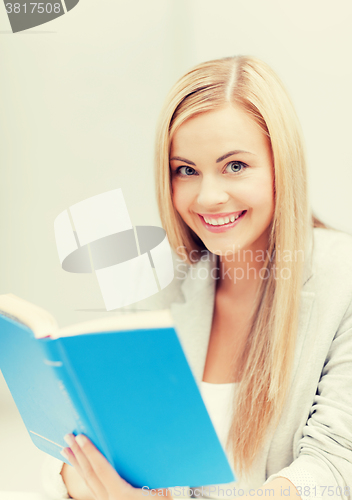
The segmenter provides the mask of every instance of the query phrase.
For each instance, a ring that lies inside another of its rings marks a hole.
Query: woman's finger
[[[91,442],[87,437],[81,434],[76,437],[76,440],[87,459],[90,463],[96,475],[106,489],[110,498],[126,498],[129,496],[135,496],[138,490],[132,486],[127,482],[117,473],[113,467],[94,445]]]
[[[83,476],[83,471],[82,471],[78,462],[75,456],[72,451],[69,447],[66,447],[60,452],[70,463],[76,470],[80,475],[82,478]]]
[[[77,442],[75,436],[72,434],[67,434],[64,438],[66,442],[70,445],[71,451],[73,454],[78,465],[77,472],[81,474],[87,485],[91,490],[98,500],[108,500],[108,494],[106,489],[100,480],[97,476],[89,460],[86,456]]]

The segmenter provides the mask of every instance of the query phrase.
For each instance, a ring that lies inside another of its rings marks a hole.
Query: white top
[[[225,448],[226,442],[229,432],[232,414],[232,403],[235,387],[238,383],[226,383],[218,384],[201,381],[200,390],[201,394],[215,430],[229,460],[232,470],[233,470],[231,455]],[[221,489],[232,489],[239,483],[235,482],[231,482],[223,485],[216,485],[203,486],[200,491],[198,496],[206,498],[220,498],[224,499],[224,494],[221,494]],[[235,494],[227,495],[224,491],[226,498],[235,497]]]
[[[206,407],[220,441],[224,448],[225,449],[226,440],[227,438],[231,421],[231,404],[236,384],[237,383],[224,383],[220,384],[210,383],[201,381],[200,391]]]

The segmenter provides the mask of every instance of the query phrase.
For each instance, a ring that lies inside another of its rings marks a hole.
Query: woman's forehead
[[[241,108],[230,105],[223,108],[199,114],[186,120],[178,129],[174,134],[171,144],[170,152],[171,156],[178,155],[184,155],[200,148],[204,150],[214,151],[219,150],[221,156],[221,151],[226,149],[231,150],[242,150],[257,154],[257,152],[267,148],[268,139],[259,126],[250,115]]]

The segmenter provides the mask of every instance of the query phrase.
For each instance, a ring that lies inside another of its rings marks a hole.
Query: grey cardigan
[[[303,498],[349,498],[352,491],[352,235],[338,231],[315,228],[307,251],[302,286],[298,329],[291,388],[279,424],[269,432],[263,449],[252,467],[247,486],[256,489],[277,477],[286,477],[297,487]],[[202,260],[190,267],[174,257],[175,278],[169,286],[153,298],[138,303],[138,307],[147,309],[170,308],[180,339],[196,380],[200,385],[203,375],[212,320],[215,295],[215,281],[212,272],[217,260]],[[54,467],[50,470],[49,462],[56,459],[48,459],[44,474],[44,482],[54,484]],[[63,498],[61,489],[56,495],[52,492],[52,498]]]

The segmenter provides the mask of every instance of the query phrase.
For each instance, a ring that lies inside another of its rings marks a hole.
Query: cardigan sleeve
[[[46,496],[52,500],[62,500],[72,498],[69,495],[61,474],[61,472],[64,462],[57,459],[49,455],[47,455],[44,460],[42,467],[42,485],[45,491]]]
[[[293,470],[289,467],[286,467],[276,474],[271,475],[264,484],[263,486],[267,485],[267,483],[277,478],[285,478],[289,480],[296,488],[299,494],[303,500],[323,500],[324,496],[322,496],[320,490],[319,486],[311,475],[308,471],[302,468],[298,470]],[[331,493],[331,487],[330,490]]]
[[[303,499],[309,498],[313,500],[328,498],[352,499],[352,309],[351,304],[331,344],[323,368],[309,416],[296,449],[294,450],[295,460],[287,467],[270,476],[265,484],[278,477],[284,477],[290,480],[297,489]]]

